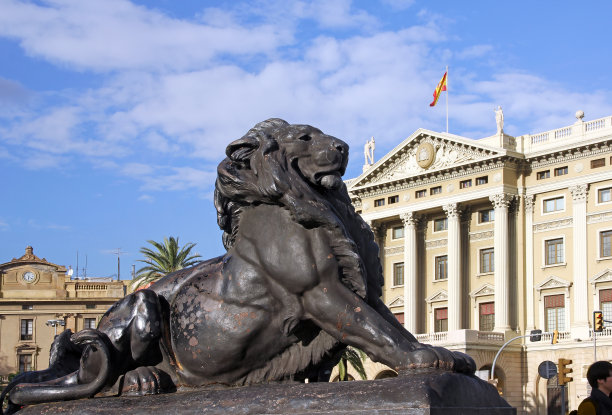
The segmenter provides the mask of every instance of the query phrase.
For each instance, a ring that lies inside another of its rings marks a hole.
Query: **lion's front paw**
[[[171,391],[176,388],[169,375],[163,371],[155,367],[147,366],[143,366],[127,372],[124,376],[123,383],[121,390],[121,395],[134,396],[148,395],[162,393]]]
[[[433,368],[468,374],[473,374],[477,368],[474,361],[469,355],[459,352],[454,352],[444,348],[422,344],[411,352],[408,353],[407,360],[407,364],[403,367],[398,368],[399,373],[405,370]]]

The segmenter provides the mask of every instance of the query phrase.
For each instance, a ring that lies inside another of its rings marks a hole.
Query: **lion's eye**
[[[297,139],[304,141],[310,141],[311,139],[311,137],[309,135],[305,134],[306,135],[299,136],[299,138]]]

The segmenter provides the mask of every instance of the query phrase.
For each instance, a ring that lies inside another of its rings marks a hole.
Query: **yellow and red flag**
[[[447,89],[447,72],[445,72],[441,80],[438,84],[433,94],[434,99],[432,103],[430,103],[430,106],[435,106],[442,91],[446,91]]]

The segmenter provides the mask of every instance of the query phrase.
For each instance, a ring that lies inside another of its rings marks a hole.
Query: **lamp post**
[[[54,337],[57,336],[57,327],[60,326],[65,326],[65,321],[62,319],[52,319],[50,320],[49,320],[45,323],[47,326],[54,327],[55,330]]]

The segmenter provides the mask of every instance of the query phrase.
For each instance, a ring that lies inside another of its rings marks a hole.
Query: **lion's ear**
[[[244,161],[248,160],[254,151],[258,148],[259,144],[258,140],[256,138],[249,135],[246,135],[241,138],[232,142],[227,146],[226,151],[226,155],[233,161]]]

